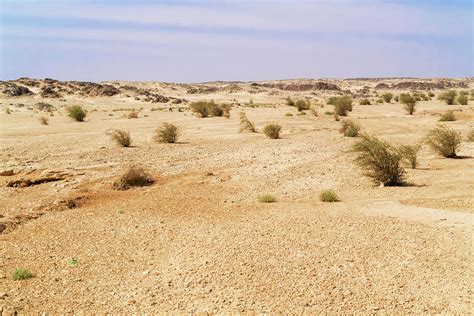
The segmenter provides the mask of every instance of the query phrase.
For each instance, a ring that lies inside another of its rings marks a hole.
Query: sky
[[[123,80],[179,82],[200,82],[220,80],[241,81],[304,78],[407,77],[473,77],[474,13],[473,0],[236,0],[232,1],[220,0],[156,0],[0,0],[0,81],[24,77],[90,81]]]

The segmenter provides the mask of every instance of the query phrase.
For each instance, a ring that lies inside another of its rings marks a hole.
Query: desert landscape
[[[210,313],[307,314],[330,313],[379,314],[429,313],[470,314],[472,310],[474,271],[472,262],[474,213],[474,79],[361,78],[349,79],[309,79],[239,82],[176,83],[123,81],[88,82],[22,78],[0,82],[0,164],[0,310],[3,314],[152,313]]]

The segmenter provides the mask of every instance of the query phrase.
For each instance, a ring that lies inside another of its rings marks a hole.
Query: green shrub
[[[447,105],[451,105],[455,104],[455,99],[457,95],[457,92],[454,90],[450,90],[442,93],[438,96],[438,99],[446,102]]]
[[[223,116],[230,117],[230,105],[226,104],[221,105],[217,104],[212,100],[210,101],[199,101],[191,103],[189,107],[190,107],[191,111],[195,113],[198,117],[205,118],[211,116]]]
[[[288,113],[285,114],[285,116],[290,117],[288,116],[293,116],[293,114],[288,112]]]
[[[121,146],[125,147],[129,147],[131,144],[132,140],[130,136],[130,133],[126,131],[118,129],[113,129],[106,132],[106,134],[110,136],[111,139]]]
[[[415,169],[418,165],[418,153],[420,149],[420,145],[401,145],[399,149],[401,155],[403,160],[407,162],[412,169]]]
[[[335,191],[328,189],[330,190],[324,190],[320,193],[319,197],[320,201],[325,202],[336,202],[340,200],[335,192]]]
[[[261,203],[271,203],[276,202],[276,198],[274,196],[266,194],[267,195],[262,195],[258,197],[258,201]]]
[[[335,105],[335,100],[336,102],[337,97],[333,96],[334,97],[330,97],[326,103],[329,105]]]
[[[357,137],[361,128],[360,125],[350,120],[342,120],[341,123],[340,133],[347,137]]]
[[[154,136],[155,141],[162,143],[176,143],[178,139],[179,135],[179,129],[176,125],[169,123],[163,123],[155,132],[155,138]]]
[[[146,172],[144,168],[137,165],[131,165],[119,178],[113,185],[115,189],[120,190],[126,190],[136,186],[147,186],[153,184],[154,180],[151,175]]]
[[[336,97],[334,101],[334,105],[335,113],[339,116],[347,116],[347,112],[352,110],[352,98],[349,96],[342,96],[340,97]]]
[[[461,143],[461,137],[460,133],[450,129],[448,126],[443,124],[429,131],[425,139],[426,142],[431,149],[444,157],[449,158],[456,158],[456,151],[459,147]]]
[[[453,112],[449,111],[449,112],[444,113],[439,120],[439,122],[454,121],[456,120],[454,115]]]
[[[83,107],[78,105],[74,105],[74,106],[67,107],[66,109],[68,116],[78,122],[83,122],[87,114],[87,112]]]
[[[409,115],[413,115],[413,114],[416,110],[416,101],[408,92],[407,94],[403,93],[401,94],[400,95],[400,102],[402,103],[405,110]]]
[[[382,96],[382,97],[386,103],[390,103],[393,97],[393,94],[388,92],[389,93],[384,93]]]
[[[258,132],[257,131],[255,127],[254,123],[249,120],[246,115],[245,112],[241,112],[240,115],[240,132],[244,132],[246,131],[254,133]]]
[[[264,127],[263,132],[268,138],[273,139],[277,139],[279,138],[282,127],[278,124],[272,123],[273,124],[268,124]]]
[[[295,105],[300,112],[304,110],[309,110],[310,108],[310,102],[305,100],[299,100],[297,101],[296,101]]]
[[[458,104],[463,105],[467,105],[468,103],[468,96],[466,95],[459,95],[456,100]]]
[[[335,113],[330,111],[325,111],[324,114],[327,115],[332,115]]]
[[[28,270],[23,268],[19,268],[12,273],[12,279],[16,281],[28,279],[33,277],[33,274]]]
[[[363,100],[362,98],[359,102],[360,105],[371,105],[371,103],[369,99],[365,98]]]
[[[352,151],[356,153],[355,163],[365,171],[367,176],[371,178],[375,182],[388,186],[401,185],[403,182],[405,170],[400,164],[402,157],[399,151],[388,143],[379,139],[378,137],[363,134],[358,142],[353,145]]]

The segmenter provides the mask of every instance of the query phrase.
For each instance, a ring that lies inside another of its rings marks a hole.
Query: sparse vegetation
[[[117,129],[107,130],[106,134],[110,136],[111,140],[115,142],[119,145],[123,147],[129,147],[131,144],[132,140],[129,132],[123,130]]]
[[[12,273],[12,279],[16,281],[28,279],[33,277],[33,274],[28,270],[23,268],[19,268]]]
[[[169,123],[164,123],[156,130],[154,139],[159,142],[162,143],[176,143],[178,139],[179,135],[179,129],[176,125]]]
[[[397,102],[398,104],[399,100],[399,96],[394,96],[394,98],[393,98],[395,102]]]
[[[339,201],[339,199],[335,191],[328,189],[329,190],[324,190],[320,193],[319,197],[320,201],[325,202],[335,202]]]
[[[276,202],[276,198],[272,195],[266,194],[265,195],[261,195],[258,197],[258,201],[261,203],[271,203]]]
[[[39,118],[39,121],[41,125],[49,125],[49,119],[46,117],[43,116]]]
[[[69,117],[78,122],[83,122],[87,114],[87,112],[82,106],[78,105],[72,105],[74,106],[67,107],[66,110]]]
[[[439,122],[454,121],[456,120],[454,115],[452,111],[447,111],[449,112],[444,113],[439,120]]]
[[[461,143],[461,137],[460,133],[456,131],[451,129],[447,125],[443,124],[429,131],[427,135],[425,140],[428,145],[431,149],[444,157],[449,158],[453,158],[457,157],[456,152],[459,147]]]
[[[137,165],[131,165],[119,178],[113,185],[115,189],[120,190],[125,190],[138,186],[138,187],[150,185],[154,183],[154,179],[148,173],[144,168]]]
[[[347,137],[357,137],[361,128],[360,125],[350,120],[342,120],[341,123],[340,133]]]
[[[202,118],[205,118],[211,116],[224,116],[225,112],[227,112],[226,117],[230,117],[230,106],[226,104],[222,104],[222,105],[217,104],[212,100],[210,101],[199,101],[191,103],[190,106],[189,106],[192,112],[196,113],[196,115]]]
[[[389,186],[401,185],[403,182],[405,170],[400,164],[402,157],[401,152],[388,143],[374,136],[363,134],[358,142],[353,145],[352,151],[356,153],[355,163],[360,167],[365,170],[367,176],[371,178],[374,182]]]
[[[290,98],[292,97],[287,97],[286,101],[286,105],[291,106],[295,106],[295,102]]]
[[[382,97],[386,103],[390,103],[393,97],[393,94],[388,92],[389,93],[384,93],[382,96]]]
[[[288,117],[289,116],[293,116],[293,114],[289,112],[288,112],[284,115]]]
[[[362,98],[359,102],[360,105],[371,105],[371,103],[369,99],[365,98],[363,100]]]
[[[249,132],[256,133],[257,131],[255,127],[254,123],[249,120],[246,115],[245,112],[241,112],[240,115],[240,132],[244,132],[248,131]]]
[[[273,139],[277,139],[280,137],[280,133],[282,128],[279,124],[273,123],[272,124],[268,124],[264,127],[263,132],[268,138]]]
[[[442,93],[438,96],[438,99],[446,102],[447,105],[451,105],[455,104],[455,99],[457,95],[457,92],[454,90],[450,90]]]
[[[416,169],[418,165],[418,153],[421,147],[418,145],[404,145],[400,146],[399,150],[402,156],[402,159],[407,162],[412,169]]]
[[[416,100],[408,93],[403,93],[401,94],[400,95],[400,101],[403,105],[404,108],[407,113],[407,114],[412,115],[416,110]]]

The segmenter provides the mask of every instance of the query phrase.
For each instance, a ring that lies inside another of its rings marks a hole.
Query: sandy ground
[[[473,241],[474,143],[463,142],[459,152],[465,159],[443,159],[423,146],[418,169],[407,169],[408,187],[375,187],[352,162],[354,155],[348,151],[355,140],[339,135],[339,122],[323,112],[333,110],[329,104],[319,109],[319,116],[297,114],[297,110],[284,104],[285,94],[239,92],[189,95],[182,89],[174,89],[155,83],[135,83],[140,87],[154,87],[167,95],[192,100],[203,99],[245,103],[252,99],[255,106],[233,106],[230,120],[222,117],[198,118],[188,111],[169,111],[167,106],[148,103],[121,95],[109,97],[68,97],[43,100],[57,107],[47,126],[40,125],[38,118],[44,114],[26,107],[42,100],[37,96],[0,98],[3,107],[12,109],[10,114],[1,113],[0,158],[3,170],[14,169],[15,175],[0,177],[0,221],[6,229],[0,235],[0,311],[9,312],[97,312],[120,313],[140,312],[229,313],[238,312],[261,313],[468,313],[472,311],[473,272],[472,259]],[[407,116],[399,103],[360,106],[357,101],[349,116],[360,123],[364,130],[397,144],[413,144],[423,138],[427,130],[435,126],[440,115],[449,109],[454,110],[458,120],[447,124],[465,135],[473,128],[474,104],[448,106],[434,99],[420,103],[414,116]],[[125,167],[133,163],[145,165],[157,180],[156,185],[124,191],[113,190],[112,184]],[[269,121],[283,125],[282,139],[269,140],[263,134],[239,133],[239,113],[243,109],[260,130]],[[154,130],[163,122],[172,122],[180,127],[182,133],[179,144],[160,144],[152,141]],[[48,172],[62,175],[64,180],[19,188],[6,187],[7,181],[37,177]],[[112,127],[131,131],[133,142],[132,148],[117,147],[104,133]],[[73,122],[64,114],[64,105],[82,104],[90,111],[85,123]],[[329,204],[318,201],[318,192],[328,188],[336,189],[342,201]],[[13,281],[10,274],[19,267],[28,268],[35,277],[22,281]],[[278,202],[270,204],[257,203],[260,194],[273,194]],[[143,108],[136,120],[124,117],[130,108]],[[303,92],[290,92],[296,98],[309,95]],[[71,199],[76,205],[72,208],[64,207]],[[315,98],[322,100],[328,96],[320,92]],[[348,87],[364,84],[343,82]]]

